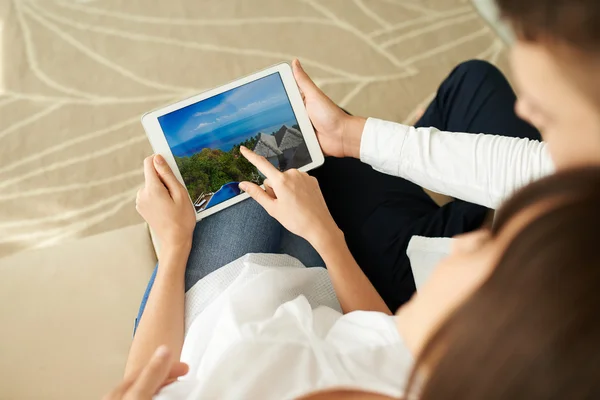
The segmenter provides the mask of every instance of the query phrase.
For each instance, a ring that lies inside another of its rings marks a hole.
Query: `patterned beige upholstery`
[[[140,0],[0,0],[0,256],[33,247],[41,247],[141,222],[133,207],[135,192],[142,181],[141,160],[151,152],[139,121],[141,113],[276,63],[297,57],[326,93],[353,113],[401,121],[410,121],[416,111],[428,103],[442,78],[461,60],[478,57],[505,64],[505,47],[467,0],[233,0],[148,2]]]

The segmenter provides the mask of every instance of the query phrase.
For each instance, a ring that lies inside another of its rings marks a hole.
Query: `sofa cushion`
[[[0,398],[21,399],[39,398],[50,399],[90,399],[99,398],[121,379],[132,335],[133,323],[143,292],[156,261],[146,224],[139,224],[50,248],[45,248],[16,254],[0,260],[0,318],[2,325],[0,332],[0,375],[3,383],[0,387]]]

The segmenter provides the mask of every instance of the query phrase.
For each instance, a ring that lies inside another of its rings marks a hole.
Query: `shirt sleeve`
[[[429,190],[442,194],[492,208],[496,208],[515,191],[529,183],[553,172],[554,168],[545,143],[533,140],[483,134],[478,134],[443,132],[433,128],[416,128],[402,124],[369,118],[366,123],[362,136],[360,153],[362,161],[370,165],[377,171],[404,178]]]

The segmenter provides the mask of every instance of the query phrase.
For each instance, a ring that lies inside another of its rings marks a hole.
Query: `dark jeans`
[[[478,229],[482,224],[488,210],[484,207],[458,200],[439,208],[419,186],[404,179],[380,173],[356,159],[327,158],[324,166],[312,172],[319,181],[324,197],[337,224],[344,231],[348,245],[357,262],[382,296],[391,310],[395,310],[409,299],[415,291],[415,284],[406,250],[411,237],[415,235],[430,237],[448,237]],[[435,127],[444,131],[493,134],[541,140],[539,132],[530,125],[517,117],[514,111],[516,97],[507,80],[497,68],[484,61],[472,60],[459,65],[440,86],[436,97],[416,125],[418,127]]]

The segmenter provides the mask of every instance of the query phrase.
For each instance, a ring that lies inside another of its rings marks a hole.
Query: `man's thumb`
[[[319,90],[312,80],[306,73],[303,69],[298,59],[294,59],[292,63],[292,68],[293,74],[298,86],[302,92],[306,95],[311,95],[315,93],[319,92]]]

